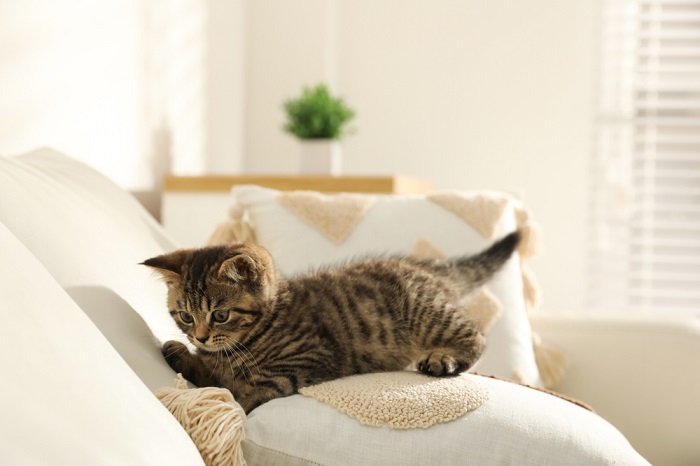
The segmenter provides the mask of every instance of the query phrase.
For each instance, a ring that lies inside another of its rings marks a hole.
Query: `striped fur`
[[[446,376],[465,371],[477,361],[484,349],[484,337],[474,326],[460,304],[464,295],[488,280],[513,253],[519,240],[519,233],[512,233],[478,255],[446,260],[419,260],[407,258],[381,258],[365,260],[291,279],[284,279],[276,273],[270,255],[261,247],[247,243],[241,243],[178,251],[147,260],[143,263],[160,272],[168,287],[168,307],[174,320],[196,349],[192,354],[183,343],[169,341],[162,348],[170,366],[198,386],[221,386],[229,389],[246,412],[271,399],[296,393],[302,387],[353,374],[400,370],[416,362],[418,370],[433,376]]]

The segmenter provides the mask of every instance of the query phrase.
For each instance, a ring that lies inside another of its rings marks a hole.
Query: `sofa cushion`
[[[489,192],[436,193],[432,195],[383,195],[343,194],[327,195],[311,192],[287,192],[247,185],[233,187],[234,203],[247,213],[255,231],[257,242],[269,250],[281,272],[288,275],[300,274],[312,269],[344,262],[358,257],[386,254],[441,254],[452,256],[475,253],[489,246],[492,242],[516,228],[515,200],[503,193]],[[486,286],[502,305],[502,313],[487,334],[487,349],[473,370],[534,384],[541,383],[533,352],[531,331],[525,309],[523,282],[519,256],[515,254]]]
[[[248,465],[392,465],[423,464],[447,465],[466,464],[489,465],[493,464],[594,466],[599,465],[648,465],[618,430],[593,412],[558,397],[513,383],[469,374],[458,376],[473,379],[488,388],[489,398],[483,405],[452,422],[436,424],[426,429],[395,430],[386,426],[376,427],[362,426],[360,422],[317,400],[299,395],[273,400],[252,411],[248,417],[242,448]]]
[[[139,262],[176,247],[160,227],[131,195],[94,170],[80,162],[50,150],[45,149],[21,156],[0,158],[0,220],[34,255],[98,326],[113,345],[152,390],[170,384],[175,375],[161,356],[158,341],[171,339],[180,334],[165,308],[165,288],[156,277]]]
[[[106,464],[151,465],[155,464],[184,465],[203,464],[197,449],[177,422],[120,357],[100,332],[31,253],[0,222],[0,317],[3,327],[3,350],[0,354],[0,366],[2,370],[2,397],[0,401],[0,463],[10,465],[43,464],[59,465]]]

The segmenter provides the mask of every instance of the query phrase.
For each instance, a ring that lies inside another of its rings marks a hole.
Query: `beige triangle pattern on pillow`
[[[479,193],[475,194],[458,192],[442,192],[427,195],[427,199],[453,213],[474,228],[485,239],[492,240],[497,229],[500,220],[509,202],[509,197],[505,195]]]
[[[373,196],[343,193],[339,194],[327,195],[310,191],[293,191],[289,192],[283,192],[277,195],[277,201],[283,206],[296,215],[336,244],[342,244],[355,227],[364,217],[377,199]]]
[[[448,257],[448,255],[424,238],[419,237],[415,242],[411,251],[409,255],[415,258],[420,259],[444,259]]]
[[[490,329],[502,312],[502,306],[500,300],[484,286],[482,286],[473,292],[467,299],[464,309],[470,319],[477,324],[479,330],[484,333],[488,333]]]

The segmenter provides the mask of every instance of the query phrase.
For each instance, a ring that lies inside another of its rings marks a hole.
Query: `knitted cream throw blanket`
[[[487,401],[489,396],[487,387],[473,378],[461,376],[437,378],[410,371],[366,374],[347,377],[300,389],[301,394],[318,400],[332,406],[363,424],[373,426],[387,425],[396,429],[427,428],[434,424],[452,421],[477,408]]]

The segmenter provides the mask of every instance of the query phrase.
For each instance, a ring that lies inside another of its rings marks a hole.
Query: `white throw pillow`
[[[2,370],[2,398],[0,402],[0,463],[8,465],[94,465],[101,464],[152,465],[156,464],[181,465],[203,464],[201,456],[183,429],[120,357],[100,332],[29,251],[0,222],[0,317],[3,329],[3,350],[0,354],[0,366]]]
[[[566,400],[521,385],[463,373],[460,377],[474,378],[489,389],[489,399],[483,405],[452,422],[436,424],[426,429],[397,430],[386,427],[369,427],[329,406],[314,399],[299,395],[273,400],[254,410],[248,417],[245,438],[242,444],[244,454],[249,465],[307,465],[312,464],[335,465],[458,465],[463,464],[486,465],[516,464],[520,466],[563,465],[571,466],[626,465],[648,465],[617,429],[596,414]]]
[[[133,197],[99,173],[80,162],[50,150],[44,149],[26,155],[14,157],[0,157],[0,220],[34,255],[82,308],[147,385],[152,389],[171,385],[175,375],[160,353],[158,340],[176,339],[181,333],[175,326],[165,307],[166,289],[154,274],[139,263],[148,258],[172,250],[175,246],[162,229]]]
[[[299,274],[315,268],[341,263],[359,257],[381,254],[406,254],[436,250],[448,256],[454,256],[479,252],[504,235],[516,229],[515,200],[502,193],[488,192],[437,193],[433,195],[380,195],[346,194],[326,195],[308,192],[286,192],[246,185],[233,187],[234,202],[247,213],[254,228],[257,242],[269,250],[280,272],[289,275]],[[539,385],[540,379],[533,352],[531,331],[525,308],[522,273],[519,258],[516,253],[486,286],[502,304],[502,314],[488,332],[486,351],[473,370]]]

